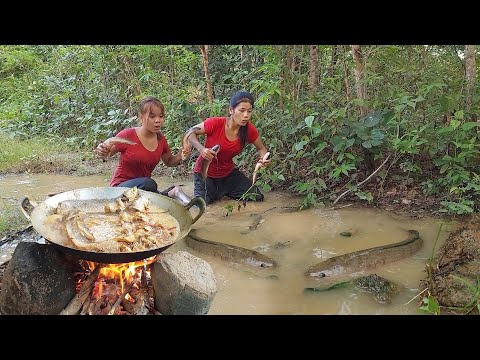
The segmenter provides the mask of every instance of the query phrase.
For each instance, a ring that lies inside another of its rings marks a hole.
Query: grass
[[[21,212],[17,204],[13,205],[8,203],[0,198],[0,239],[9,234],[12,234],[28,226],[30,222]]]
[[[66,146],[53,139],[48,140],[42,139],[32,139],[26,140],[12,139],[5,134],[0,132],[0,142],[3,144],[0,148],[0,173],[29,171],[28,165],[35,163],[47,163],[51,162],[52,155],[67,151],[72,152]]]
[[[0,174],[11,173],[36,172],[46,172],[57,169],[66,169],[76,163],[71,158],[72,150],[68,150],[67,146],[54,140],[36,139],[22,140],[16,139],[12,139],[4,133],[0,132],[0,142],[2,145],[0,148]],[[14,203],[5,198],[0,196],[0,239],[9,234],[12,234],[28,226],[29,222],[20,211],[18,204]],[[70,160],[58,155],[64,153],[70,155]],[[76,157],[80,158],[81,154],[77,153]]]

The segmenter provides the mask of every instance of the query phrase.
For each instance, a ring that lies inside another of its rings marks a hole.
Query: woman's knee
[[[144,190],[147,191],[154,192],[158,192],[158,187],[157,182],[150,178],[145,178],[144,182],[143,183],[139,188]]]
[[[158,193],[157,183],[152,179],[148,177],[144,177],[140,178],[137,178],[126,181],[118,185],[118,186],[125,187],[129,187],[131,188],[136,187],[143,190],[152,192],[156,192]]]

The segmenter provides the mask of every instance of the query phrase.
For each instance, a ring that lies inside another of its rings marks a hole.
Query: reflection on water
[[[218,292],[212,304],[209,314],[417,314],[419,298],[406,304],[420,292],[419,283],[425,276],[425,261],[431,254],[441,221],[433,218],[415,219],[397,216],[375,209],[357,209],[350,207],[337,210],[318,208],[293,213],[282,211],[282,207],[298,204],[299,199],[284,193],[267,193],[264,203],[249,203],[238,212],[235,204],[233,213],[229,217],[224,216],[225,206],[233,201],[226,199],[209,206],[204,214],[193,226],[201,237],[255,250],[275,259],[280,266],[275,269],[251,270],[189,249],[183,239],[166,251],[186,250],[210,263],[216,276]],[[304,288],[312,285],[312,280],[305,278],[304,273],[310,266],[330,257],[371,247],[389,244],[406,239],[408,229],[416,229],[425,242],[422,249],[412,257],[378,268],[375,273],[404,287],[400,294],[394,297],[391,304],[378,304],[371,295],[351,287],[340,288],[322,292],[303,292]],[[75,177],[62,175],[35,174],[0,177],[0,195],[3,200],[15,203],[20,197],[27,195],[41,201],[50,193],[95,186],[108,186],[109,178],[98,176]],[[184,191],[191,196],[193,192],[193,187],[190,179],[177,180],[169,178],[156,178],[161,190],[173,184],[185,184]],[[456,224],[445,224],[440,234],[437,249],[454,228]],[[351,237],[340,236],[341,232],[351,232]]]

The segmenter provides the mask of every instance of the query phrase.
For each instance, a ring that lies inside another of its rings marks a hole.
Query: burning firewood
[[[90,296],[88,296],[86,300],[83,304],[80,313],[80,315],[84,315],[88,314],[88,312],[91,302]]]
[[[140,261],[142,262],[119,264],[96,264],[92,262],[81,260],[80,264],[83,269],[90,269],[91,273],[87,276],[88,273],[76,272],[77,280],[77,289],[78,293],[61,313],[63,314],[100,315],[120,315],[129,314],[136,315],[159,314],[154,308],[153,303],[153,289],[150,282],[150,270],[148,266],[156,260],[156,256]]]
[[[97,279],[99,273],[102,266],[98,265],[92,272],[85,281],[82,286],[78,294],[75,295],[67,306],[60,313],[60,315],[75,315],[79,313],[81,309],[84,302],[85,302],[93,288]]]
[[[129,291],[130,298],[134,301],[132,302],[126,299],[122,299],[122,304],[127,311],[131,314],[136,315],[147,315],[149,312],[149,299],[150,301],[149,289],[147,283],[147,271],[146,264],[143,265],[141,272],[140,280],[137,284],[138,288],[134,288],[132,281],[131,291]]]
[[[114,315],[117,308],[123,300],[127,294],[131,289],[133,284],[130,284],[125,290],[118,298],[111,308],[110,309],[107,314],[110,315]]]
[[[150,311],[148,307],[149,297],[148,293],[148,289],[142,287],[142,288],[135,292],[132,291],[129,295],[133,300],[133,302],[126,299],[122,299],[122,304],[126,311],[133,315],[147,315]]]

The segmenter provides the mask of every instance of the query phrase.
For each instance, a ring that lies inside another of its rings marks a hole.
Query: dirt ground
[[[480,303],[480,215],[449,218],[465,225],[450,235],[443,246],[438,250],[430,269],[430,276],[423,280],[421,286],[435,298],[445,313],[464,314],[479,313]],[[362,187],[362,191],[370,191],[376,200],[374,204],[364,205],[369,207],[373,206],[402,215],[420,218],[424,216],[440,217],[438,211],[441,198],[426,197],[418,187],[401,185],[395,182],[381,184],[373,179]],[[118,159],[112,158],[104,162],[94,157],[85,156],[79,160],[78,154],[56,154],[54,160],[46,160],[23,164],[13,169],[9,169],[9,173],[21,173],[26,171],[34,173],[55,173],[82,176],[89,175],[110,174],[115,167]],[[164,176],[190,176],[191,163],[174,168],[168,168],[164,166],[158,166],[153,175]],[[338,205],[358,202],[357,198],[351,193],[342,198]],[[0,278],[3,271],[0,267]]]

